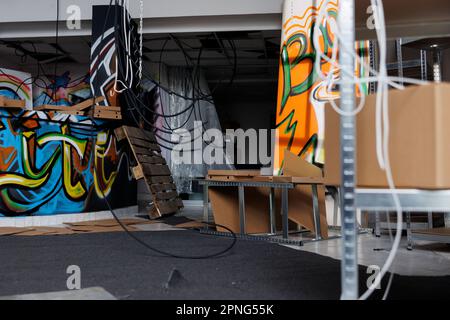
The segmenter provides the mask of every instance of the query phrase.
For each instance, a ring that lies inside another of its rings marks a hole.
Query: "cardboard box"
[[[409,87],[404,90],[389,90],[389,108],[390,130],[389,149],[391,166],[395,185],[399,188],[446,189],[450,188],[450,83],[444,83]],[[357,165],[357,185],[361,187],[387,187],[386,174],[379,167],[376,155],[375,120],[375,94],[367,97],[365,107],[357,116],[356,127]],[[327,185],[339,185],[341,180],[340,165],[340,116],[327,104],[325,115],[325,179]]]

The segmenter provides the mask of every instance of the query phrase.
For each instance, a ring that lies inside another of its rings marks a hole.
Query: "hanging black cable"
[[[59,51],[59,40],[59,0],[56,0],[56,15],[55,36],[55,60],[56,58],[54,65],[54,85],[53,96],[54,94],[53,100],[55,101],[56,105],[58,104],[57,99],[57,88],[56,90],[57,82],[57,68],[59,57],[58,59]]]
[[[233,239],[232,243],[226,248],[217,253],[206,255],[193,256],[181,255],[174,254],[161,250],[150,245],[138,237],[127,228],[117,216],[104,193],[100,190],[103,198],[109,210],[112,214],[114,218],[119,224],[124,231],[132,238],[137,242],[146,248],[161,255],[174,258],[185,259],[205,259],[217,257],[222,255],[226,253],[232,249],[237,242],[237,238],[233,231],[226,227],[221,225],[204,222],[203,223],[207,225],[221,227],[232,233]],[[109,17],[112,4],[112,0],[111,0],[106,14],[104,27],[103,28],[101,42],[103,41],[106,28],[106,22]],[[115,14],[114,19],[116,27],[117,25],[117,6],[115,9]],[[98,173],[95,166],[93,166],[93,174],[97,177]],[[93,96],[95,94],[91,85],[91,89]],[[116,5],[119,3],[118,0],[114,0]],[[117,74],[116,76],[119,76],[119,70],[116,70]],[[91,118],[93,123],[95,122],[95,118]],[[125,9],[122,1],[122,7],[124,11]],[[98,81],[99,80],[95,79],[96,83],[98,86]],[[90,127],[93,131],[94,126]]]

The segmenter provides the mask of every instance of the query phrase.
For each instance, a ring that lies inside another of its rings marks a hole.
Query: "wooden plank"
[[[160,156],[160,151],[154,150],[149,149],[135,146],[133,146],[133,150],[135,151],[136,156],[140,155],[155,156]]]
[[[146,180],[152,184],[160,184],[158,183],[164,184],[169,183],[173,183],[173,178],[170,176],[146,176]]]
[[[161,215],[171,214],[177,212],[178,210],[178,206],[176,202],[174,201],[161,201],[156,203],[156,207],[158,211]]]
[[[105,96],[101,96],[99,97],[88,99],[82,102],[72,106],[70,107],[74,109],[75,110],[83,110],[88,108],[96,104],[97,103],[103,102],[105,100]]]
[[[85,112],[83,111],[78,111],[66,110],[64,111],[54,111],[56,112],[64,114],[73,115],[77,115],[84,116],[85,114]]]
[[[142,129],[133,127],[125,126],[124,127],[124,128],[127,133],[129,137],[145,140],[147,140],[151,142],[156,142],[156,138],[155,138],[153,133],[149,131]]]
[[[142,162],[141,166],[145,175],[148,176],[170,176],[171,174],[170,169],[165,165],[154,165],[143,163]]]
[[[148,155],[137,155],[138,159],[137,159],[140,163],[157,164],[166,164],[166,161],[162,156],[158,155],[159,156],[153,155],[154,156]]]
[[[5,107],[16,108],[25,108],[26,104],[26,102],[25,100],[7,99],[7,97],[4,101],[4,105]]]
[[[159,192],[155,194],[156,199],[159,200],[165,200],[176,199],[174,198],[178,197],[178,193],[175,191],[170,191],[168,192]]]
[[[288,183],[292,182],[292,177],[290,176],[257,176],[253,177],[247,178],[248,180],[262,182],[284,183]],[[238,180],[241,181],[242,181],[242,179]]]
[[[131,137],[129,137],[130,142],[135,146],[146,148],[151,150],[160,151],[160,148],[158,144],[151,142],[147,140],[139,139]]]
[[[176,190],[176,185],[172,183],[167,183],[165,184],[154,184],[150,185],[150,188],[153,193],[159,193],[157,192],[167,191]]]
[[[154,204],[151,208],[151,209],[148,213],[149,217],[152,219],[157,219],[161,217],[162,216],[159,212],[156,206]]]
[[[98,111],[108,111],[117,112],[121,112],[121,107],[115,106],[96,106],[98,105],[94,106],[94,113]]]
[[[9,99],[4,96],[0,96],[0,107],[9,108],[21,109],[25,108],[26,104],[26,101],[24,100]]]
[[[319,185],[324,184],[324,178],[320,177],[292,177],[292,182],[295,184],[315,184]]]
[[[81,110],[72,109],[72,107],[70,106],[52,105],[42,105],[34,108],[34,110],[39,111],[49,110],[50,111],[79,111]]]
[[[94,113],[94,118],[105,119],[111,119],[118,120],[122,119],[122,116],[120,112],[106,111],[96,111],[98,112]]]
[[[260,170],[208,170],[208,175],[213,176],[233,176],[238,177],[243,176],[247,177],[254,176],[259,176],[260,174]]]

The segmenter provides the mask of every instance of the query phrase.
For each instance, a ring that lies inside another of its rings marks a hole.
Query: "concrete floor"
[[[450,275],[450,246],[446,244],[433,243],[429,242],[416,242],[413,251],[407,250],[407,246],[406,237],[403,237],[402,241],[391,270],[395,273],[402,275],[413,276],[441,276]],[[390,252],[391,244],[389,235],[382,235],[379,239],[371,234],[361,234],[358,240],[358,261],[360,265],[375,265],[382,267],[386,259]],[[324,241],[307,243],[302,247],[289,246],[292,248],[306,251],[337,259],[341,259],[341,238]]]
[[[408,276],[446,276],[450,275],[450,245],[426,242],[416,242],[413,252],[406,249],[406,236],[403,239],[391,271],[397,274]],[[359,235],[358,244],[358,264],[367,266],[372,265],[382,266],[387,258],[391,246],[391,242],[388,235],[383,235],[379,238],[369,233]],[[340,238],[316,242],[308,242],[301,246],[286,246],[296,250],[302,250],[339,260],[341,256],[341,240]],[[100,288],[90,292],[78,292],[75,296],[72,292],[46,293],[33,296],[28,295],[22,296],[1,297],[0,299],[50,299],[61,298],[63,293],[69,299],[104,299],[115,298]],[[164,223],[150,224],[136,225],[137,228],[143,231],[162,231],[181,230]],[[182,216],[202,221],[203,207],[187,207],[177,216]],[[300,235],[292,236],[292,238],[307,240],[309,235]],[[338,235],[338,231],[330,230],[330,236]]]
[[[411,251],[407,250],[406,236],[403,238],[395,260],[391,269],[395,273],[408,276],[441,276],[450,275],[450,245],[423,241],[414,243],[414,249]],[[358,263],[365,266],[374,265],[382,267],[390,251],[391,245],[389,234],[383,234],[379,239],[370,233],[359,235],[358,246]],[[322,241],[305,243],[305,246],[287,246],[294,249],[307,251],[336,259],[340,259],[341,255],[341,238]],[[180,215],[193,219],[202,220],[203,207],[186,207]],[[292,236],[293,239],[308,239],[308,236]],[[339,235],[339,231],[330,230],[330,235]],[[210,219],[213,219],[210,212]]]

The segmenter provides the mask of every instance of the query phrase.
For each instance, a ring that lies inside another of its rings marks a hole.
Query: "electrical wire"
[[[59,46],[58,42],[59,38],[59,0],[56,0],[56,16],[55,35],[55,53],[56,59],[54,65],[54,83],[55,87],[53,93],[54,96],[53,99],[55,101],[56,105],[58,104],[57,99],[57,95],[56,82],[57,76],[58,56],[59,51],[58,46]]]
[[[124,225],[115,212],[103,191],[104,190],[100,190],[102,197],[107,205],[108,209],[124,231],[133,239],[140,244],[151,251],[152,251],[167,257],[182,259],[207,259],[216,257],[221,256],[228,252],[233,248],[237,241],[237,237],[233,231],[227,227],[220,225],[206,222],[202,222],[203,224],[213,226],[219,227],[223,228],[228,231],[231,232],[233,239],[232,243],[224,249],[216,253],[204,255],[191,256],[187,255],[180,255],[171,253],[154,247],[149,244],[141,239],[132,232]],[[102,38],[101,42],[103,42],[104,33],[106,29],[106,22],[109,17],[112,4],[112,0],[111,0],[106,14],[104,27],[102,33]],[[94,175],[97,176],[98,174],[95,164],[93,167]],[[115,15],[114,19],[117,23],[117,10],[115,10]],[[120,64],[119,63],[119,67],[116,71],[119,77]],[[93,95],[95,96],[94,90],[91,85],[91,90]],[[98,86],[98,80],[97,78],[93,81],[97,81]],[[119,4],[117,0],[116,1],[116,5]],[[92,118],[93,123],[96,120]],[[122,10],[126,9],[121,5],[123,9]],[[131,89],[127,89],[128,92]]]
[[[341,41],[341,46],[340,50],[344,50],[354,56],[357,62],[365,65],[365,66],[374,77],[369,77],[356,79],[352,82],[359,86],[363,83],[374,82],[378,83],[378,90],[376,100],[376,118],[377,158],[380,166],[385,172],[389,188],[391,192],[397,213],[397,218],[396,233],[391,250],[380,272],[371,286],[360,297],[361,300],[367,299],[380,284],[384,276],[389,270],[397,254],[401,238],[402,224],[402,208],[396,191],[389,159],[389,132],[388,95],[388,84],[398,89],[403,89],[403,86],[394,82],[400,80],[403,82],[421,85],[428,83],[426,82],[408,78],[388,77],[386,67],[386,35],[383,5],[381,0],[371,0],[372,7],[374,8],[374,13],[375,25],[380,26],[377,30],[377,39],[380,50],[380,61],[379,72],[367,65],[355,53],[353,49]],[[331,63],[333,68],[338,68],[339,65],[336,60],[337,50],[337,45],[333,46],[332,58],[330,58],[323,53],[318,42],[319,27],[324,19],[329,22],[328,12],[324,12],[328,4],[329,0],[324,0],[318,18],[319,23],[316,23],[314,27],[314,35],[313,39],[317,53],[315,63],[315,68],[320,78],[328,83],[329,88],[339,83],[339,81],[331,77],[323,74],[320,67],[321,63],[321,59]],[[354,116],[363,109],[365,96],[362,93],[359,106],[351,113],[342,112],[333,100],[330,103],[335,111],[342,116]],[[392,283],[393,275],[392,272],[387,287],[382,299],[387,298]],[[335,25],[334,35],[339,39],[342,39],[339,28]],[[352,71],[339,69],[348,74]]]

